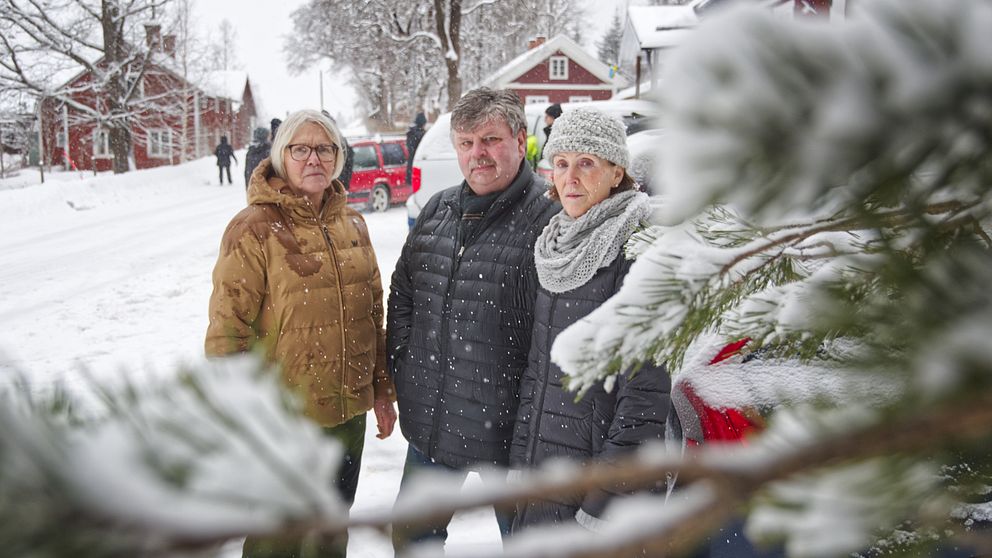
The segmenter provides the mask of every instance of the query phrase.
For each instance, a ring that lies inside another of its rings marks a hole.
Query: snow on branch
[[[27,388],[2,394],[5,403],[0,410],[0,494],[2,523],[22,526],[21,540],[45,540],[85,549],[86,540],[112,535],[107,546],[129,556],[183,547],[207,547],[233,537],[291,531],[303,522],[341,526],[348,512],[333,486],[342,449],[325,438],[318,427],[300,414],[297,403],[284,394],[278,374],[261,370],[252,358],[218,360],[189,370],[157,385],[126,384],[122,389],[99,388],[108,410],[84,421],[68,420],[64,413],[52,413],[26,395]],[[30,518],[7,498],[30,498]],[[0,538],[16,536],[0,528]]]
[[[954,184],[956,195],[981,193],[991,170],[983,156],[992,140],[992,99],[988,94],[992,73],[985,32],[992,23],[992,6],[979,0],[956,0],[951,3],[866,1],[862,18],[830,25],[782,20],[758,9],[743,9],[708,22],[673,54],[662,78],[667,87],[662,101],[667,110],[662,169],[670,212],[687,218],[716,200],[732,204],[753,217],[776,219],[833,211],[838,203],[914,195],[924,197]],[[900,192],[909,177],[923,171],[957,175],[957,180],[915,185],[912,192]]]
[[[842,331],[824,323],[818,311],[831,306],[843,285],[861,284],[846,295],[868,297],[880,274],[890,271],[907,256],[920,261],[959,231],[991,244],[983,223],[992,211],[992,166],[987,155],[992,145],[992,74],[976,22],[992,22],[992,5],[974,0],[954,1],[954,16],[925,2],[875,2],[864,19],[828,26],[783,21],[756,9],[735,11],[706,25],[671,57],[663,102],[668,127],[659,148],[664,172],[662,218],[680,225],[656,228],[635,240],[637,259],[620,292],[601,308],[560,335],[552,356],[572,377],[572,385],[581,392],[595,382],[653,359],[677,369],[694,338],[715,328],[729,339],[746,336],[762,344],[777,344],[807,358]]]

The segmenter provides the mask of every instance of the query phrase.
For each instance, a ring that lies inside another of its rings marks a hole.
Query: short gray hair
[[[502,121],[506,123],[514,136],[527,128],[524,108],[519,96],[515,92],[505,89],[497,90],[484,87],[480,87],[464,94],[457,102],[452,112],[451,121],[451,132],[470,132],[491,121]]]
[[[313,123],[322,127],[331,141],[338,149],[336,156],[332,179],[336,179],[340,175],[346,159],[345,146],[342,135],[333,121],[321,112],[304,108],[289,115],[278,128],[276,135],[273,139],[271,150],[271,162],[276,175],[285,180],[286,176],[284,160],[284,153],[287,146],[299,129],[307,123]]]

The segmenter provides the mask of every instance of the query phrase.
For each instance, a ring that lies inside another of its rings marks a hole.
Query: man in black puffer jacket
[[[546,184],[525,164],[526,126],[522,103],[514,92],[481,88],[466,93],[455,106],[451,119],[452,138],[465,182],[434,195],[422,211],[407,240],[391,281],[387,322],[387,351],[397,390],[401,430],[409,445],[399,498],[409,489],[410,478],[423,469],[439,469],[463,473],[488,465],[506,467],[518,402],[518,382],[527,362],[537,281],[533,260],[534,241],[560,206],[545,197]],[[394,525],[394,546],[400,549],[409,541],[445,540],[448,520],[419,531],[403,525]],[[512,520],[512,511],[496,510],[502,534],[507,534]]]

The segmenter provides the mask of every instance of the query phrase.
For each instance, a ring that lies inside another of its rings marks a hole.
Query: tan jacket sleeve
[[[212,275],[213,289],[209,303],[209,321],[205,342],[205,351],[208,356],[218,356],[250,351],[257,340],[258,333],[254,326],[262,305],[266,286],[265,252],[260,239],[245,226],[232,222],[223,235],[219,256]]]

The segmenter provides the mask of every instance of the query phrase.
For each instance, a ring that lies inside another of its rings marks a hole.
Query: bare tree
[[[219,23],[218,35],[215,39],[211,40],[209,49],[213,54],[213,70],[221,70],[225,71],[234,69],[238,69],[240,65],[236,54],[237,50],[238,36],[237,31],[229,20],[225,18]]]
[[[286,49],[292,68],[302,71],[317,59],[326,58],[351,69],[357,87],[368,101],[368,112],[379,126],[390,127],[396,114],[410,116],[427,105],[451,109],[465,86],[473,86],[527,48],[527,40],[535,35],[552,36],[561,32],[577,38],[583,19],[576,0],[374,0],[357,5],[343,0],[312,0],[293,13],[295,33],[288,39]]]
[[[614,65],[619,63],[619,57],[620,47],[623,31],[623,24],[619,10],[614,16],[611,26],[602,38],[597,44],[598,56],[601,61],[609,65]]]
[[[193,101],[195,94],[195,84],[202,82],[211,64],[212,57],[206,42],[195,30],[193,19],[195,0],[172,0],[172,20],[169,29],[176,38],[174,54],[176,71],[183,81],[179,95],[182,99],[180,110],[181,116],[180,136],[173,139],[174,147],[179,150],[182,162],[198,155],[195,151],[195,140],[191,142],[192,130],[193,112],[201,109]]]
[[[116,174],[128,171],[132,143],[131,122],[134,116],[132,105],[140,96],[140,83],[153,50],[142,43],[138,21],[151,18],[172,0],[135,0],[125,3],[115,0],[88,1],[80,0],[43,3],[2,0],[0,14],[0,87],[27,92],[40,99],[53,99],[70,107],[85,119],[99,123],[109,129],[109,149],[113,157],[113,169]],[[64,80],[75,70],[85,70],[92,76],[84,82]],[[86,104],[78,100],[80,92],[100,101]]]

